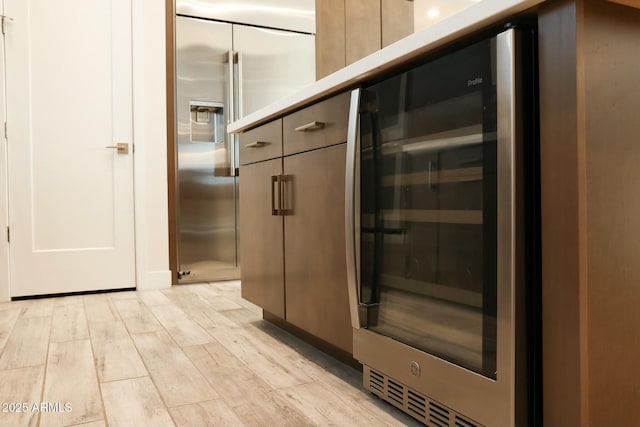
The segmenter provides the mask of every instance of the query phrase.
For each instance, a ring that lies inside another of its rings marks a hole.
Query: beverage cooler
[[[354,333],[354,357],[363,364],[365,388],[427,424],[437,426],[500,426],[536,424],[539,410],[539,229],[538,165],[535,104],[534,33],[511,28],[499,34],[454,49],[352,92],[348,142],[346,219],[350,306]]]

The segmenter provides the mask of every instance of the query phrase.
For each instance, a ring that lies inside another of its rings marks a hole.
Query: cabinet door
[[[286,263],[285,272],[287,288],[286,305],[287,321],[348,352],[352,353],[352,331],[349,312],[346,277],[344,211],[345,195],[344,191],[346,144],[334,146],[291,156],[284,158],[286,206],[290,213],[285,218],[285,251]]]
[[[316,56],[316,79],[318,80],[340,69],[345,67],[345,5],[344,0],[316,0],[316,44],[315,48]]]
[[[346,66],[382,48],[380,0],[345,0],[345,16]]]
[[[414,32],[414,2],[403,0],[381,0],[381,26],[382,48],[411,34]]]
[[[240,236],[240,247],[242,263],[241,278],[242,283],[241,290],[242,297],[254,303],[273,314],[285,318],[284,305],[283,217],[272,215],[273,192],[278,190],[272,183],[271,177],[282,174],[282,160],[278,158],[241,167],[242,185],[239,192],[240,208],[240,222],[242,226],[242,232]]]

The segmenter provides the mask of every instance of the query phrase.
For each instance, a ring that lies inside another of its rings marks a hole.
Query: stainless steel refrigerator
[[[239,279],[238,224],[238,193],[240,189],[238,171],[238,151],[235,137],[226,133],[226,125],[276,100],[299,90],[315,80],[314,34],[300,32],[306,25],[291,15],[284,20],[275,16],[291,9],[274,4],[267,10],[264,2],[257,3],[253,10],[249,1],[243,1],[242,8],[236,7],[234,16],[228,15],[230,2],[210,1],[178,1],[177,6],[176,29],[176,77],[178,245],[178,277],[179,283]],[[282,26],[284,22],[295,22],[290,27],[298,31],[292,31],[270,28],[270,21]],[[214,19],[222,11],[228,14],[221,19],[234,19],[251,25],[222,22]],[[251,12],[243,19],[242,10]]]

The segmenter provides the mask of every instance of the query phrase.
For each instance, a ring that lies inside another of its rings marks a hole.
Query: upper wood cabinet
[[[414,28],[413,19],[413,2],[406,0],[316,0],[316,78],[320,79],[412,33]]]
[[[345,0],[316,0],[316,79],[319,79],[345,66]]]
[[[350,64],[380,49],[382,37],[380,0],[345,0],[345,18],[346,64]]]
[[[413,1],[403,0],[381,0],[381,25],[382,47],[386,47],[390,44],[411,34],[414,32],[414,16]]]

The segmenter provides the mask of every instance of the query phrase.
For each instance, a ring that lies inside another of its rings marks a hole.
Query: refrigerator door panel
[[[176,10],[178,14],[201,17],[223,21],[240,23],[310,33],[315,33],[315,0],[189,0],[176,0]]]
[[[298,91],[315,81],[315,39],[313,35],[303,34],[238,25],[234,25],[233,29],[234,43],[234,51],[238,52],[236,69],[238,108],[238,118],[245,116],[273,102]]]
[[[229,141],[225,131],[225,125],[229,120],[229,84],[233,80],[229,73],[228,60],[232,45],[232,29],[230,24],[210,22],[192,18],[176,17],[176,101],[178,168],[178,215],[179,225],[178,242],[180,282],[238,278],[236,255],[235,177],[229,177],[231,156],[227,148]]]

